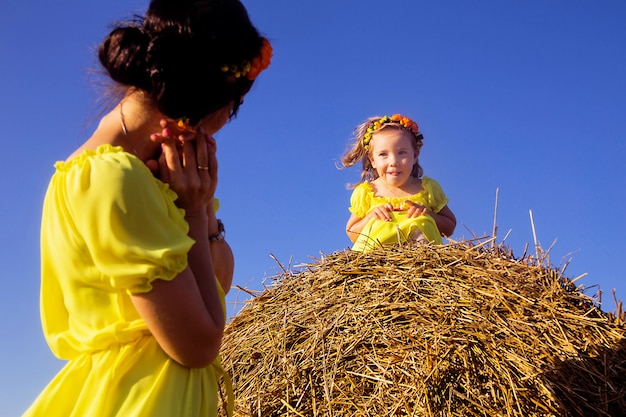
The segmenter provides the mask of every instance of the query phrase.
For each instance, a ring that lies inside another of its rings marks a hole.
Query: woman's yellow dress
[[[433,218],[428,215],[423,215],[416,218],[407,218],[407,210],[395,211],[391,213],[392,221],[384,221],[373,218],[364,227],[351,249],[358,251],[368,251],[389,243],[401,243],[409,240],[417,231],[428,242],[435,244],[441,244],[442,240],[440,232]],[[421,204],[437,214],[449,202],[438,181],[428,177],[422,177],[422,191],[409,197],[384,197],[376,196],[370,183],[366,181],[355,187],[350,199],[351,205],[350,212],[360,218],[364,218],[370,211],[376,207],[390,202],[394,208],[403,207],[406,200]]]
[[[187,266],[187,254],[194,241],[187,235],[188,227],[183,211],[174,204],[177,195],[168,185],[155,178],[140,160],[117,147],[102,145],[96,151],[89,150],[67,162],[57,162],[44,201],[41,230],[41,318],[45,337],[54,355],[68,362],[42,392],[26,412],[24,417],[147,417],[151,416],[202,417],[217,415],[217,398],[219,378],[222,374],[219,358],[209,367],[198,369],[185,368],[169,358],[159,346],[132,304],[129,294],[149,292],[155,279],[172,280]]]

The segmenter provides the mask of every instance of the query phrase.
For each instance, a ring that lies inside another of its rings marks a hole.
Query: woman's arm
[[[218,355],[225,323],[222,307],[214,275],[211,257],[205,255],[210,250],[206,231],[203,239],[192,232],[190,236],[196,240],[188,255],[189,263],[188,267],[171,281],[155,280],[151,292],[133,295],[132,300],[138,312],[142,316],[161,347],[174,360],[185,367],[196,368],[208,366]],[[198,217],[188,218],[191,229],[199,230],[197,226],[200,222],[207,226],[207,218]]]
[[[132,295],[132,300],[137,310],[162,348],[173,360],[186,367],[195,368],[208,366],[218,355],[225,324],[225,319],[216,280],[213,259],[209,245],[209,209],[212,205],[217,179],[217,162],[215,158],[215,141],[200,134],[195,141],[184,141],[182,151],[182,159],[176,147],[177,140],[165,138],[163,142],[163,152],[159,161],[161,178],[178,194],[177,205],[185,210],[185,218],[189,225],[189,236],[195,241],[188,254],[188,266],[171,281],[155,280],[151,292]],[[199,166],[209,166],[208,170],[198,169]]]
[[[211,205],[209,205],[209,224],[208,235],[211,236],[219,235],[220,238],[210,241],[209,242],[210,254],[213,263],[216,276],[225,294],[228,293],[232,284],[234,273],[234,256],[230,246],[220,233],[217,219]]]

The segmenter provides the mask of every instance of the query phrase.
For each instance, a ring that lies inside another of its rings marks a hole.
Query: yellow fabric
[[[441,235],[433,218],[427,215],[414,218],[407,218],[407,211],[393,211],[392,216],[392,221],[385,221],[372,219],[366,224],[351,249],[358,251],[366,251],[378,247],[382,244],[401,243],[415,235],[417,229],[429,243],[442,244]],[[371,184],[366,181],[360,184],[354,189],[350,200],[351,204],[349,211],[362,219],[374,208],[389,202],[396,208],[401,208],[405,207],[404,201],[408,200],[424,206],[436,213],[448,204],[448,199],[437,181],[428,177],[422,177],[422,191],[409,197],[383,197],[375,196]]]
[[[96,151],[89,150],[68,162],[57,162],[44,201],[41,229],[41,313],[44,335],[53,353],[68,362],[25,413],[23,417],[125,417],[170,416],[189,417],[217,415],[218,382],[223,373],[219,358],[208,368],[190,369],[180,366],[163,352],[132,304],[129,293],[150,291],[155,279],[171,280],[187,266],[187,253],[194,242],[187,234],[188,228],[183,211],[174,204],[177,195],[164,183],[155,178],[141,161],[117,147],[102,145]],[[222,305],[225,310],[224,293],[218,283]]]
[[[424,215],[414,218],[408,218],[406,211],[391,213],[392,221],[383,221],[375,219],[370,219],[360,234],[353,246],[351,250],[360,251],[368,251],[379,247],[385,244],[402,243],[408,240],[417,232],[421,232],[427,241],[434,244],[442,244],[442,239],[440,233],[434,220],[431,216]]]

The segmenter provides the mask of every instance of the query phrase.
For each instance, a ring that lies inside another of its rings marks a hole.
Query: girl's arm
[[[406,199],[405,203],[409,205],[408,212],[407,210],[408,217],[417,217],[421,215],[428,215],[433,218],[441,234],[446,237],[451,236],[455,229],[456,225],[456,219],[452,211],[448,207],[446,204],[438,213],[436,213],[421,205]]]
[[[441,234],[446,237],[450,237],[453,233],[455,229],[456,225],[456,219],[452,211],[451,211],[446,204],[438,213],[430,212],[429,210],[429,215],[434,219]]]
[[[370,219],[366,217],[364,218],[357,217],[355,214],[351,214],[346,225],[346,231],[347,235],[353,244],[358,238],[360,233]]]
[[[365,217],[361,218],[352,213],[346,225],[346,232],[348,236],[353,243],[357,240],[362,230],[373,217],[379,220],[391,221],[392,219],[390,214],[394,209],[390,203],[386,203],[386,204],[378,206],[371,210]]]

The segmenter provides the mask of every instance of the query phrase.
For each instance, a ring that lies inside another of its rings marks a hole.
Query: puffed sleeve
[[[364,218],[369,211],[372,203],[372,198],[373,194],[371,191],[371,187],[368,182],[363,182],[355,187],[351,195],[350,201],[351,205],[349,211],[355,215],[360,218]]]
[[[444,207],[448,204],[448,199],[439,183],[435,180],[431,178],[427,177],[422,177],[422,185],[425,190],[427,190],[427,200],[428,207],[432,210],[437,213]]]
[[[171,280],[187,266],[187,254],[194,242],[188,235],[188,224],[184,218],[184,212],[173,203],[178,196],[168,186],[155,178],[140,160],[122,152],[115,153],[103,152],[100,156],[86,159],[81,169],[72,170],[68,175],[67,182],[70,209],[75,226],[83,237],[87,250],[84,256],[90,256],[93,264],[114,288],[125,289],[131,293],[149,292],[152,287],[151,283],[156,279]]]

